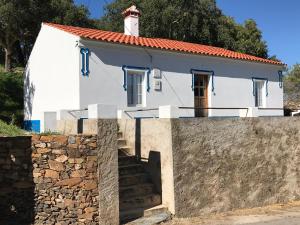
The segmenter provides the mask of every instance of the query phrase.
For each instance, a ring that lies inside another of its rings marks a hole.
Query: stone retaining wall
[[[119,225],[119,219],[118,161],[117,136],[118,129],[117,120],[96,120],[97,135],[34,135],[30,137],[0,137],[0,224],[7,225],[106,225]]]
[[[300,162],[300,118],[274,118],[219,119],[172,119],[172,126],[174,177],[176,217],[192,217],[207,213],[226,211],[234,209],[256,207],[276,203],[281,203],[300,199],[300,174],[299,170]]]
[[[32,175],[31,150],[31,137],[0,137],[0,224],[7,225],[26,225],[31,224],[34,220],[34,185]]]
[[[98,177],[97,174],[97,137],[80,135],[74,136],[44,136],[34,135],[32,138],[32,151],[33,181],[35,184],[35,224],[53,224],[66,225],[72,224],[89,225],[95,225],[99,223],[98,211],[99,207]]]

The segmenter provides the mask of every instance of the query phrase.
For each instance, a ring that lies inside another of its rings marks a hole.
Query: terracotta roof
[[[263,63],[279,65],[285,65],[281,62],[275,61],[257,57],[250,55],[232,51],[221,48],[210,46],[192,43],[185,42],[166,39],[155,38],[137,37],[120,33],[100,30],[70,26],[63,25],[50,23],[44,23],[44,24],[78,36],[88,39],[105,42],[109,42],[130,45],[152,48],[167,50],[184,52],[188,53],[212,56],[228,58],[242,60],[253,61]]]

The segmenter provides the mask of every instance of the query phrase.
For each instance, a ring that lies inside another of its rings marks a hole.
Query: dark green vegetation
[[[89,11],[83,6],[76,6],[72,0],[0,0],[0,45],[1,49],[0,54],[0,63],[5,62],[5,71],[11,71],[13,66],[22,66],[24,67],[29,56],[42,22],[52,22],[71,25],[75,25],[89,27],[94,27],[94,23],[93,20],[89,19]]]
[[[285,107],[293,109],[298,109],[300,106],[300,64],[297,64],[288,70],[288,71],[284,79],[284,93],[285,93],[284,97]]]
[[[12,124],[8,124],[0,120],[0,136],[18,136],[26,134],[24,133],[26,132],[22,130],[18,127]]]
[[[23,116],[23,80],[22,71],[18,71],[16,68],[14,72],[1,72],[1,66],[0,68],[0,119],[8,123],[18,125],[20,126],[22,124]]]
[[[187,0],[138,0],[134,1],[130,0],[117,0],[106,6],[106,14],[100,20],[99,26],[103,29],[123,32],[123,19],[121,12],[128,7],[134,2],[141,11],[142,15],[140,28],[141,36],[167,38],[222,47],[228,49],[261,57],[268,58],[268,51],[266,42],[262,38],[262,34],[254,20],[250,19],[241,25],[236,23],[232,17],[225,16],[217,6],[215,0],[197,0],[193,1]]]

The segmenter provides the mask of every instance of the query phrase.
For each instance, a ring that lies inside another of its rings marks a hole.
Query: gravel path
[[[184,219],[174,219],[162,225],[300,225],[300,202],[294,202],[284,205],[280,204],[264,207],[251,209],[241,210],[234,211],[226,213],[211,215],[210,216]]]

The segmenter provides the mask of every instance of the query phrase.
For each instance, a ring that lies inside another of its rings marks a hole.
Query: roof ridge
[[[108,31],[92,28],[85,28],[77,26],[64,25],[60,24],[52,23],[45,23],[44,24],[61,30],[83,38],[91,39],[92,40],[110,42],[138,46],[177,51],[190,53],[204,55],[214,56],[239,60],[244,60],[257,62],[278,65],[284,66],[285,64],[279,61],[272,60],[259,57],[226,49],[224,48],[214,46],[176,40],[163,38],[137,37],[124,34],[124,33]]]

